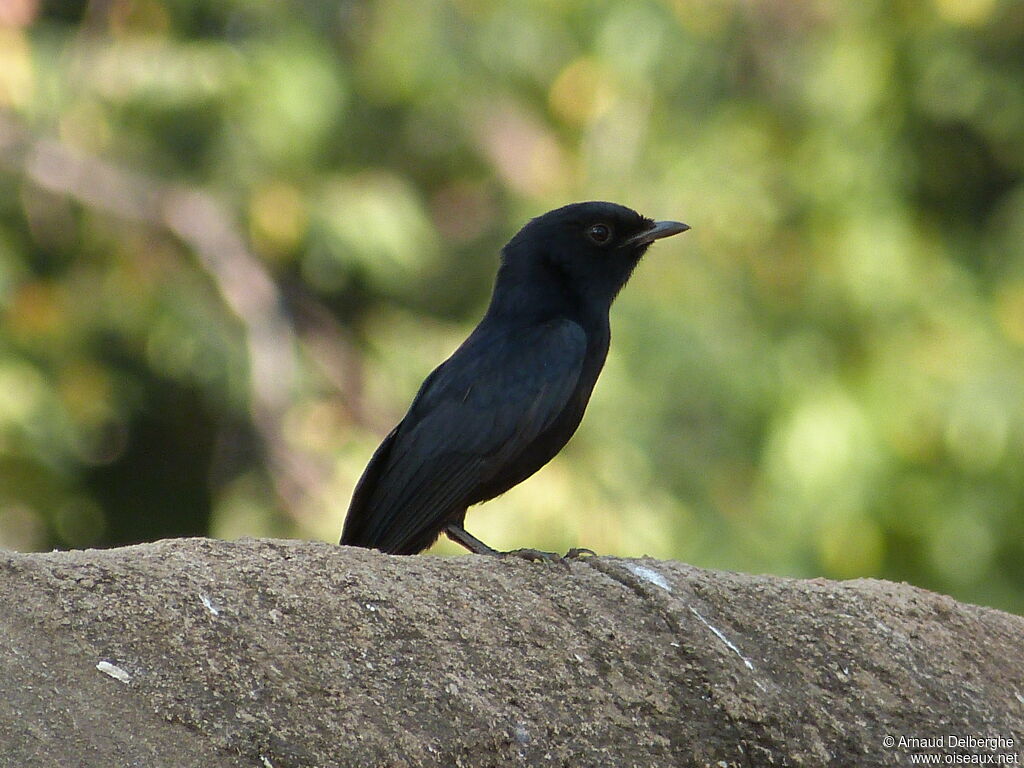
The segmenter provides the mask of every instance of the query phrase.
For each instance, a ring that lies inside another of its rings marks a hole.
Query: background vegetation
[[[336,537],[355,481],[377,442],[400,417],[424,375],[455,347],[486,306],[500,245],[529,217],[573,200],[608,199],[693,225],[693,232],[654,247],[615,307],[613,351],[582,429],[563,455],[528,483],[470,514],[469,530],[497,547],[585,545],[605,553],[679,558],[698,565],[806,576],[899,578],[974,601],[1024,612],[1024,4],[1017,0],[731,0],[500,2],[494,0],[207,2],[196,0],[0,1],[0,546],[23,549],[104,546],[174,535]]]

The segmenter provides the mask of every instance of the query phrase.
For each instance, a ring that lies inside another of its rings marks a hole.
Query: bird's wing
[[[453,513],[468,504],[475,488],[486,482],[530,445],[562,413],[579,380],[587,345],[585,332],[575,322],[560,320],[513,334],[475,334],[426,380],[406,416],[375,453],[355,491],[341,541],[398,553],[416,552],[430,544]]]

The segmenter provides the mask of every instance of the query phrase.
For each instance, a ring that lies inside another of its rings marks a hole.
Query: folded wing
[[[445,526],[477,499],[475,493],[538,439],[565,409],[580,379],[586,348],[586,335],[580,326],[568,320],[560,320],[497,336],[482,326],[453,355],[427,378],[404,420],[391,432],[373,456],[355,490],[340,543],[370,547],[397,554],[412,554],[429,546]]]

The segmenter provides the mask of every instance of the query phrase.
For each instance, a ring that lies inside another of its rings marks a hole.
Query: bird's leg
[[[444,529],[444,533],[452,540],[466,548],[472,553],[503,557],[509,556],[518,557],[532,561],[559,562],[566,560],[576,559],[584,555],[596,555],[594,551],[584,548],[574,548],[569,550],[564,558],[556,553],[548,552],[527,548],[523,548],[504,552],[493,549],[469,533],[462,526],[450,522]]]
[[[520,549],[504,552],[493,549],[480,540],[470,534],[458,524],[450,523],[444,528],[444,532],[450,539],[463,546],[475,554],[481,554],[501,557],[510,556],[520,557],[533,561],[553,561],[562,560],[558,554],[531,549]]]
[[[455,523],[450,523],[444,529],[444,533],[448,538],[464,547],[474,554],[499,555],[503,553],[490,547],[480,540],[470,534],[462,527]]]

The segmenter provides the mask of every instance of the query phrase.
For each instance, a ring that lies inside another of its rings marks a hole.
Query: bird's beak
[[[688,225],[675,221],[655,221],[652,226],[629,239],[624,242],[623,246],[629,247],[648,244],[656,240],[678,234],[686,231],[690,229]]]

